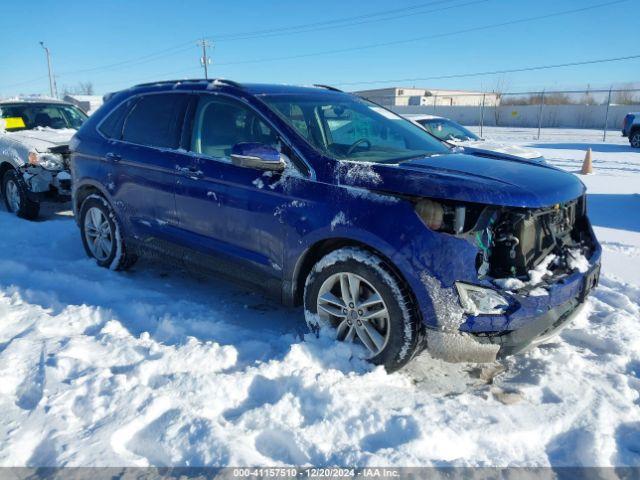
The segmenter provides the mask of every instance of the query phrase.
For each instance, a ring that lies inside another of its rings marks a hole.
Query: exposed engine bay
[[[575,200],[543,209],[528,209],[504,208],[482,213],[476,226],[474,240],[482,252],[479,256],[478,265],[479,274],[496,279],[510,278],[527,279],[530,271],[536,268],[551,255],[555,255],[554,262],[545,267],[553,273],[553,280],[558,280],[560,276],[570,273],[572,269],[572,257],[578,253],[589,258],[594,248],[593,240],[586,216],[586,198],[583,196]]]
[[[416,202],[416,212],[426,226],[431,229],[465,238],[480,249],[475,264],[479,277],[500,281],[504,279],[518,279],[513,284],[521,285],[529,281],[533,270],[542,270],[538,284],[556,281],[563,275],[571,274],[580,258],[584,261],[591,256],[595,245],[586,215],[586,199],[584,195],[574,200],[544,208],[523,208],[490,206],[475,204],[459,204],[423,199]]]

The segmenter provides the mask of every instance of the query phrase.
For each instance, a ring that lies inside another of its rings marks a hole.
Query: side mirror
[[[239,143],[232,146],[231,160],[234,165],[241,167],[272,171],[282,171],[285,167],[285,163],[282,159],[278,150],[271,146],[259,143]]]

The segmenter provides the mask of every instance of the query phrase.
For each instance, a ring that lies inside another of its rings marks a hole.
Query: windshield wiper
[[[397,164],[409,161],[433,156],[434,155],[438,153],[436,152],[432,153],[425,153],[418,155],[414,155],[407,157],[394,158],[387,160],[379,162],[379,163],[386,164]]]

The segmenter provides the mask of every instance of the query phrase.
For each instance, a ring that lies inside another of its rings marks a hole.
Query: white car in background
[[[406,118],[417,124],[439,139],[452,145],[464,148],[464,150],[475,155],[498,155],[504,157],[540,163],[545,162],[544,157],[538,152],[532,149],[486,140],[476,135],[461,125],[447,118],[430,115],[405,115]]]
[[[68,161],[69,155],[68,144],[72,137],[87,118],[86,114],[73,105],[55,100],[23,100],[0,101],[0,192],[9,211],[23,218],[32,219],[38,217],[40,204],[44,201],[65,201],[71,198],[71,178]]]

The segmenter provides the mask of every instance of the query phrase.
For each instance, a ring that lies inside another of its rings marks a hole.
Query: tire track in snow
[[[11,241],[31,237],[55,239],[56,251],[42,257],[40,244],[16,258],[0,237],[0,345],[0,364],[41,365],[47,382],[39,401],[28,411],[18,407],[20,385],[38,385],[27,369],[16,369],[0,392],[0,464],[133,465],[159,464],[202,465],[262,465],[307,461],[313,464],[405,465],[410,464],[537,464],[583,461],[576,448],[603,462],[639,462],[633,428],[640,422],[638,374],[640,338],[637,327],[639,291],[636,285],[626,284],[606,275],[590,301],[591,308],[558,338],[536,350],[505,361],[507,371],[487,381],[480,378],[476,366],[442,364],[422,354],[406,371],[390,375],[361,362],[358,350],[325,337],[300,339],[296,328],[302,321],[300,311],[284,309],[246,291],[211,279],[203,281],[148,265],[125,275],[99,269],[75,250],[78,234],[71,220],[24,225],[0,213],[0,228],[11,230]],[[521,392],[520,402],[505,406],[492,394],[494,388]]]

